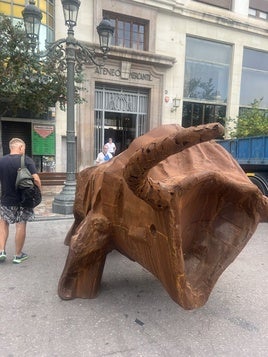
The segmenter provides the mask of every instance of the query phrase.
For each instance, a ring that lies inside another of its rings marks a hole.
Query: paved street
[[[260,224],[256,233],[235,262],[226,270],[217,283],[207,304],[198,310],[186,311],[172,301],[157,280],[140,266],[115,252],[109,255],[106,263],[100,295],[96,299],[63,301],[57,296],[57,283],[65,262],[67,248],[63,243],[65,234],[72,223],[72,219],[39,220],[28,224],[28,238],[24,249],[30,256],[29,260],[19,265],[12,265],[12,258],[14,243],[12,225],[7,250],[9,260],[0,265],[1,274],[0,311],[1,320],[0,337],[0,353],[2,357],[32,356],[45,357],[57,356],[130,357],[142,356],[147,357],[204,356],[208,357],[223,356],[268,356],[268,224]]]

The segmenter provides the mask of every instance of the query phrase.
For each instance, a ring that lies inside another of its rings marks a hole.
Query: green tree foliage
[[[231,135],[233,137],[238,137],[236,138],[252,136],[268,135],[268,110],[259,109],[262,99],[260,100],[255,99],[253,103],[251,104],[251,108],[247,108],[243,109],[241,113],[238,117],[235,126],[235,128]]]
[[[61,107],[63,110],[66,102],[66,77],[64,72],[57,68],[55,58],[48,58],[41,60],[32,53],[21,22],[13,26],[11,19],[0,15],[0,116],[19,116],[22,111],[31,113],[31,116],[39,117],[48,111],[48,107],[54,107],[56,102],[60,102]],[[80,97],[78,87],[76,87],[76,103],[83,101]],[[77,80],[78,83],[83,81],[80,76]]]

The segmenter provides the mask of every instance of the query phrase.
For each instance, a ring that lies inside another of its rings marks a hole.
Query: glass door
[[[111,138],[117,147],[116,156],[127,148],[134,138],[144,134],[148,129],[147,121],[148,101],[148,90],[115,88],[97,87],[95,90],[95,120],[94,135],[95,139],[94,146],[94,157],[96,158],[98,153],[102,150],[103,145]]]

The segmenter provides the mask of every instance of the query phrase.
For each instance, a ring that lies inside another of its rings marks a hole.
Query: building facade
[[[268,0],[208,0],[204,1],[182,0],[123,0],[82,0],[74,35],[77,39],[98,52],[98,38],[96,27],[104,15],[110,19],[116,27],[110,54],[102,67],[91,65],[84,67],[85,86],[86,90],[82,94],[87,102],[76,107],[77,171],[93,164],[103,144],[111,137],[116,144],[118,153],[124,150],[134,138],[161,124],[176,123],[185,127],[218,121],[225,123],[228,136],[229,123],[238,116],[239,112],[256,100],[260,101],[261,108],[268,109],[268,97],[266,89],[268,82]],[[56,108],[55,153],[56,171],[65,171],[66,155],[66,113]],[[43,1],[54,6],[55,32],[55,39],[66,37],[62,8],[60,0]],[[0,1],[2,5],[11,1]]]
[[[9,140],[13,137],[21,137],[26,143],[27,154],[33,157],[39,171],[55,171],[56,134],[55,108],[48,108],[47,115],[39,118],[35,118],[25,111],[20,112],[16,118],[9,116],[0,117],[0,155],[5,154],[9,152]],[[40,27],[39,50],[45,49],[45,41],[53,42],[55,38],[55,11],[54,0],[36,0],[35,2],[42,12],[42,22]],[[29,0],[0,0],[0,14],[11,17],[14,24],[22,21],[22,11]],[[0,99],[1,106],[1,98]]]

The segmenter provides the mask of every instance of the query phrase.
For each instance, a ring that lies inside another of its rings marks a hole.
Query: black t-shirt
[[[3,156],[0,160],[0,170],[1,192],[1,201],[2,205],[7,206],[14,206],[18,205],[20,201],[20,197],[19,193],[15,190],[15,184],[17,175],[17,171],[21,166],[21,155],[17,154],[11,155],[10,154]],[[25,155],[25,165],[32,175],[38,172],[37,171],[33,160],[29,157]]]

